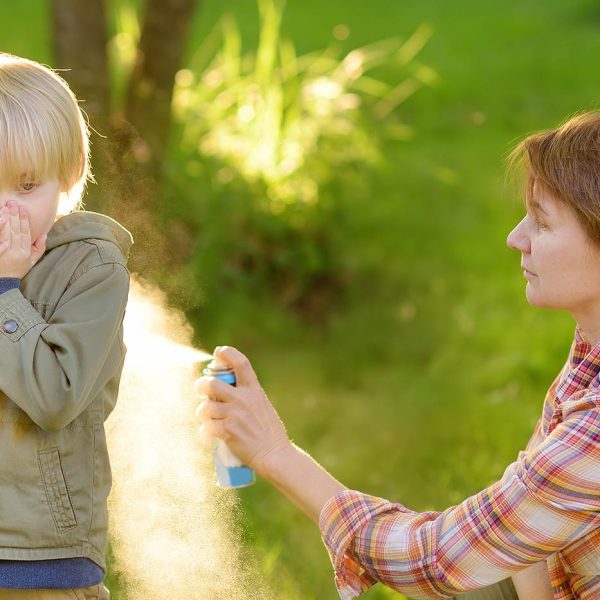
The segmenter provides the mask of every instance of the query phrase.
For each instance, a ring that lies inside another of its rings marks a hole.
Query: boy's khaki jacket
[[[112,219],[95,213],[75,212],[59,219],[48,234],[46,253],[22,280],[19,288],[0,294],[0,559],[29,560],[87,557],[104,568],[108,526],[107,498],[112,484],[103,423],[115,405],[125,352],[122,325],[129,287],[126,259],[132,242],[130,234]]]

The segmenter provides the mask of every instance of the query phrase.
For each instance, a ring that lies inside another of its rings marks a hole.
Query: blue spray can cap
[[[203,371],[204,375],[209,375],[222,380],[231,385],[235,385],[236,381],[234,369],[230,367],[216,358],[213,358]]]

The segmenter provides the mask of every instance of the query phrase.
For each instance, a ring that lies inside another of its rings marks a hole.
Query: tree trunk
[[[141,36],[135,65],[128,89],[125,116],[138,132],[146,147],[144,148],[152,173],[159,179],[168,141],[170,125],[171,105],[175,76],[181,65],[190,23],[199,0],[147,0]]]
[[[97,185],[90,185],[85,199],[87,208],[102,211],[120,221],[131,231],[136,241],[130,263],[132,270],[151,276],[152,272],[172,268],[179,258],[174,252],[164,228],[160,226],[156,215],[161,202],[162,173],[170,129],[172,92],[176,73],[181,67],[189,25],[199,0],[148,0],[135,66],[129,84],[124,115],[111,113],[106,45],[107,41],[106,14],[103,0],[52,0],[55,49],[58,67],[71,69],[63,74],[80,100],[89,117],[92,130],[92,163]]]
[[[100,211],[106,209],[101,192],[104,187],[104,179],[114,180],[110,173],[110,150],[104,137],[108,135],[109,127],[110,101],[108,64],[106,47],[107,43],[106,13],[103,0],[52,0],[52,20],[54,51],[57,67],[66,71],[61,74],[69,83],[87,116],[91,127],[92,161],[92,172],[97,179],[99,185],[90,184],[85,198],[86,207],[92,210]]]
[[[133,265],[146,273],[173,268],[183,258],[174,251],[177,245],[172,244],[166,229],[158,226],[155,216],[162,202],[163,167],[169,137],[171,118],[171,103],[176,73],[181,67],[190,22],[199,0],[148,0],[145,8],[141,37],[134,67],[128,87],[124,117],[112,132],[119,141],[116,159],[122,170],[121,187],[128,192],[127,201],[121,204],[126,213],[121,216],[128,219],[128,223],[133,235],[146,244],[148,251],[138,254],[139,260]]]

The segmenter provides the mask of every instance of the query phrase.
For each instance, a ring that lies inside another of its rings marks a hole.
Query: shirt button
[[[18,328],[18,325],[16,321],[12,320],[9,320],[5,321],[2,327],[5,333],[10,334],[15,333]]]

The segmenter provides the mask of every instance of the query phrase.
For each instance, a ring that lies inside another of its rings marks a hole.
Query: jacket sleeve
[[[15,403],[42,429],[53,431],[63,428],[81,414],[122,365],[122,351],[115,357],[115,345],[120,348],[118,337],[128,296],[129,275],[125,267],[117,263],[93,265],[71,283],[61,298],[49,321],[45,321],[17,288],[0,295],[0,388],[9,399]]]

